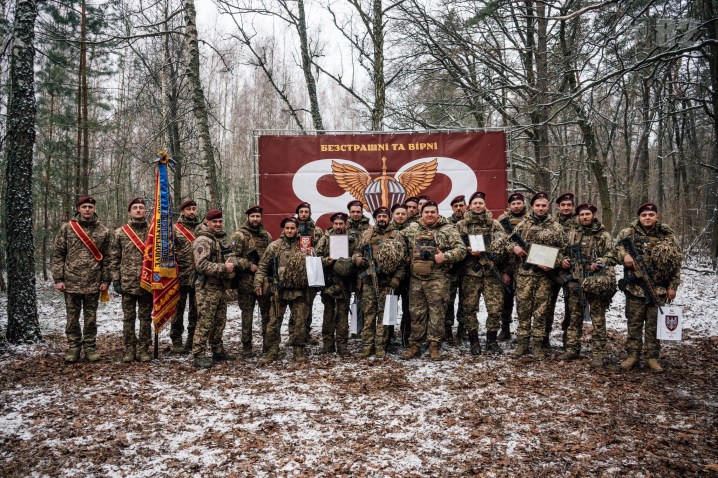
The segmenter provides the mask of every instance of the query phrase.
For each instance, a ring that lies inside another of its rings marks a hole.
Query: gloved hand
[[[116,294],[121,295],[122,293],[121,283],[120,281],[117,281],[113,282],[113,288]]]
[[[357,257],[354,261],[357,266],[360,267],[366,267],[367,263],[366,259],[365,258],[361,256],[357,256]]]
[[[390,288],[394,289],[398,289],[400,285],[400,281],[398,278],[394,277],[393,277],[390,282]]]

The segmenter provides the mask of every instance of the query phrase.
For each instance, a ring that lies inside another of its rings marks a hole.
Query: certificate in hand
[[[486,252],[485,244],[483,235],[468,235],[469,239],[470,247],[472,252]]]
[[[547,267],[552,270],[556,265],[556,261],[560,248],[538,244],[531,244],[526,263]]]
[[[329,257],[332,259],[349,258],[349,243],[347,235],[329,235],[330,242],[330,246]]]

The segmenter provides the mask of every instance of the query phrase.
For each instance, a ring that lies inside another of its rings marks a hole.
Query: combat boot
[[[350,352],[349,352],[346,344],[338,344],[337,346],[337,350],[340,357],[345,358],[351,357],[351,356]]]
[[[316,339],[310,336],[307,337],[306,344],[309,345],[318,345],[319,343]]]
[[[497,332],[495,331],[493,332],[487,332],[486,341],[486,349],[490,352],[496,355],[503,354],[503,351],[498,343],[497,338]]]
[[[639,359],[635,356],[632,355],[627,357],[627,359],[620,364],[620,368],[625,371],[629,371],[637,365],[638,365]]]
[[[254,357],[254,355],[251,344],[247,345],[243,345],[242,354],[242,358],[248,359]]]
[[[271,363],[275,361],[279,358],[278,352],[276,348],[270,348],[263,358],[259,362],[263,364],[267,364]]]
[[[386,351],[385,348],[381,347],[376,347],[375,350],[375,357],[379,359],[383,359],[386,355]]]
[[[186,352],[191,352],[193,347],[194,335],[195,334],[190,335],[189,333],[186,341],[184,345],[184,348]]]
[[[79,361],[80,357],[81,350],[79,346],[77,347],[73,347],[69,349],[67,354],[64,360],[68,363],[75,363]]]
[[[293,352],[294,358],[297,363],[301,363],[305,361],[306,359],[303,351],[303,347],[298,346],[294,346],[293,348]]]
[[[567,361],[576,359],[580,358],[580,355],[572,351],[568,350],[562,354],[558,356],[558,360],[563,361]]]
[[[438,342],[430,342],[429,347],[430,356],[432,361],[441,361],[444,359],[443,358],[440,353],[440,343]]]
[[[320,352],[318,353],[321,355],[332,354],[336,352],[335,342],[333,340],[331,341],[326,340],[324,341],[323,342],[323,346]]]
[[[447,344],[451,345],[455,345],[456,343],[451,326],[446,325],[445,328],[445,340]]]
[[[590,364],[592,368],[601,368],[605,366],[605,363],[604,358],[600,357],[596,357],[594,356]]]
[[[183,354],[187,351],[186,350],[182,343],[182,342],[180,338],[179,340],[173,341],[173,348],[172,352],[176,354]]]
[[[511,338],[510,327],[510,322],[502,322],[501,328],[500,332],[497,337],[498,340],[510,340]]]
[[[545,361],[545,356],[543,347],[544,339],[537,338],[532,340],[532,351],[534,360],[539,361]]]
[[[135,361],[136,355],[136,350],[134,346],[133,346],[126,348],[126,352],[122,360],[123,363],[131,363]]]
[[[529,353],[529,341],[528,337],[524,337],[519,339],[518,347],[514,352],[512,356],[513,358],[517,359]]]
[[[148,362],[152,360],[152,358],[147,349],[147,348],[142,347],[139,351],[139,361],[143,363]]]
[[[477,330],[473,330],[469,332],[468,331],[468,335],[470,343],[470,351],[471,355],[481,355],[481,350],[480,341]]]
[[[358,356],[359,358],[364,359],[369,357],[375,353],[374,347],[372,346],[364,346],[361,352]]]
[[[208,369],[212,367],[213,365],[211,361],[203,354],[199,355],[194,356],[194,366],[197,368],[201,368]]]
[[[85,355],[85,356],[89,362],[96,362],[100,360],[101,358],[96,352],[95,348],[93,347],[85,347],[84,351]]]
[[[294,344],[294,337],[291,333],[289,339],[285,342],[285,346],[287,347],[295,345]]]
[[[548,335],[544,337],[543,337],[541,341],[542,350],[550,350],[551,345],[550,344],[550,336]]]
[[[659,361],[655,358],[648,358],[650,359],[646,359],[645,363],[649,368],[652,373],[656,373],[658,374],[663,373],[663,369],[658,362]]]
[[[212,353],[212,360],[216,362],[221,361],[236,361],[236,356],[229,354],[224,351],[216,353]]]
[[[401,355],[401,359],[408,360],[414,358],[420,358],[421,354],[421,350],[419,345],[413,344]]]

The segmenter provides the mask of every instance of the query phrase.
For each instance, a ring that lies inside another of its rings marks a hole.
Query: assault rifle
[[[272,276],[268,277],[269,288],[265,291],[265,295],[270,297],[272,302],[279,327],[279,293],[282,287],[282,285],[278,273],[278,261],[277,257],[273,257],[271,261],[272,272]]]
[[[624,278],[619,281],[619,287],[623,280],[623,286],[620,290],[625,290],[625,285],[638,282],[644,293],[645,303],[650,304],[651,300],[656,304],[660,312],[663,313],[655,289],[655,284],[651,276],[654,272],[652,268],[646,267],[643,257],[639,254],[631,237],[626,237],[617,244],[626,248],[634,261],[635,266],[635,270],[626,275],[624,267]]]
[[[583,322],[590,322],[590,306],[583,290],[583,281],[586,276],[582,259],[580,243],[577,243],[567,247],[573,257],[570,261],[572,270],[570,275],[564,277],[565,282],[577,281],[577,289],[580,305],[583,311]]]
[[[513,225],[511,223],[509,217],[505,217],[499,221],[502,226],[507,233],[512,234],[514,231]]]
[[[492,274],[504,287],[507,293],[511,294],[511,289],[503,283],[503,274],[498,269],[495,263],[495,257],[492,253],[485,251],[478,256],[478,261],[472,268],[473,272],[478,272],[483,266],[488,266]],[[470,247],[470,243],[467,232],[461,235],[462,240],[467,247]],[[491,241],[491,237],[490,234],[484,234],[484,243],[488,245]]]
[[[372,280],[372,285],[378,308],[379,311],[381,307],[378,293],[379,289],[379,282],[378,275],[381,271],[379,267],[376,265],[376,261],[373,255],[372,245],[368,243],[363,245],[361,249],[366,252],[368,265],[366,270],[359,274],[359,278],[363,280],[367,277],[370,276]]]

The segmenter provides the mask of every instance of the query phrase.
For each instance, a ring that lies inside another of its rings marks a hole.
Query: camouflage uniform
[[[195,270],[194,259],[191,241],[174,226],[176,260],[178,267],[180,295],[177,305],[177,313],[171,324],[170,337],[174,344],[181,344],[182,337],[184,330],[184,312],[189,300],[189,305],[186,348],[188,349],[192,346],[197,320],[197,312],[195,290],[190,286]],[[196,219],[190,220],[181,215],[178,222],[193,234],[199,223]]]
[[[113,282],[120,282],[122,293],[123,325],[123,341],[126,348],[134,348],[138,343],[141,350],[148,351],[151,340],[151,331],[153,300],[153,295],[140,285],[143,260],[143,254],[122,229],[118,228],[114,233],[114,240],[112,248],[110,268]],[[148,223],[144,221],[136,222],[131,221],[128,223],[142,243],[145,245],[149,227]],[[139,318],[139,341],[135,333],[135,320]]]
[[[502,329],[506,331],[505,337],[509,339],[510,333],[510,324],[512,320],[512,315],[514,306],[516,289],[516,280],[515,280],[517,269],[521,264],[520,259],[514,255],[510,255],[511,259],[507,266],[507,271],[512,279],[510,287],[510,293],[505,291],[501,317]],[[516,215],[509,209],[499,216],[498,221],[508,218],[508,219],[514,229],[519,223],[527,218],[530,211],[525,206],[523,210],[520,214]],[[505,232],[510,235],[511,231],[504,227]]]
[[[445,320],[446,333],[451,333],[457,315],[455,309],[456,296],[457,296],[459,280],[458,272],[455,266],[450,272],[450,291]],[[453,214],[447,218],[449,224],[455,227],[457,223],[464,218],[458,219],[455,214]],[[459,320],[459,325],[462,325]]]
[[[409,216],[408,215],[407,221],[404,223],[410,225],[413,224],[418,224],[422,217],[421,212],[418,212],[413,215]]]
[[[585,273],[589,273],[591,264],[598,261],[608,268],[617,265],[611,236],[600,222],[596,219],[590,227],[581,226],[570,233],[568,243],[570,245],[581,243],[581,257]],[[583,313],[578,292],[578,282],[570,282],[563,290],[568,291],[567,302],[571,311],[570,322],[567,332],[566,351],[579,355],[583,330]],[[605,314],[610,302],[604,299],[586,294],[590,309],[590,315],[594,328],[592,336],[594,358],[606,358],[606,331]],[[609,273],[608,269],[596,273]]]
[[[645,350],[645,359],[657,359],[660,351],[660,342],[657,338],[657,306],[652,300],[647,304],[645,298],[645,294],[639,282],[622,285],[629,271],[624,266],[624,279],[618,283],[626,298],[626,308],[625,313],[628,324],[627,338],[625,347],[629,357],[639,358],[643,347]],[[629,237],[633,239],[639,254],[643,251],[642,257],[646,267],[653,270],[652,277],[655,283],[655,291],[661,306],[665,304],[667,289],[677,290],[681,282],[680,277],[680,267],[672,274],[662,280],[657,280],[658,269],[655,265],[657,258],[651,253],[657,244],[664,241],[668,241],[674,245],[677,251],[679,246],[671,228],[658,221],[650,232],[646,232],[636,219],[629,227],[622,230],[616,238],[616,260],[622,264],[629,250],[618,244],[625,238]]]
[[[90,221],[77,220],[78,223],[101,252],[103,257],[101,261],[96,260],[68,223],[62,225],[55,240],[53,252],[52,272],[54,283],[64,282],[66,288],[64,292],[67,313],[66,336],[70,349],[78,349],[83,345],[86,350],[95,348],[97,332],[96,315],[100,294],[99,286],[110,283],[109,253],[111,237],[109,229],[94,219]],[[80,314],[84,309],[84,328],[80,327]]]
[[[316,247],[319,241],[324,236],[322,229],[316,226],[314,221],[311,218],[306,221],[299,221],[299,226],[300,233],[296,236],[302,235],[311,237],[311,243],[312,247]],[[311,337],[311,326],[313,319],[312,310],[315,299],[319,291],[317,288],[310,287],[305,299],[307,301],[308,307],[305,312],[307,314],[305,318],[306,330],[306,335],[305,340],[308,341],[314,340]],[[290,336],[293,336],[294,324],[294,315],[290,315],[290,319],[288,325]]]
[[[251,272],[251,267],[254,263],[257,267],[260,261],[251,261],[246,254],[254,248],[261,260],[269,244],[274,240],[261,224],[256,228],[251,227],[247,221],[231,238],[230,244],[239,265],[236,281],[238,301],[242,318],[242,337],[243,351],[245,355],[250,355],[252,348],[252,329],[255,305],[258,304],[261,317],[261,327],[263,343],[263,351],[267,350],[266,332],[270,317],[270,298],[264,295],[260,296],[255,295],[254,282],[255,273]]]
[[[427,227],[422,218],[418,223],[403,230],[402,234],[406,239],[409,250],[408,254],[411,259],[410,272],[411,276],[409,296],[411,320],[412,318],[410,344],[412,348],[419,348],[423,342],[428,341],[437,345],[443,340],[445,331],[444,322],[450,285],[450,270],[453,264],[462,260],[466,255],[467,251],[458,233],[444,218],[440,217],[435,224]],[[437,246],[442,252],[445,258],[440,265],[433,261]],[[422,252],[427,252],[431,258],[427,260],[422,258]]]
[[[543,339],[546,335],[546,321],[550,312],[551,300],[554,285],[554,281],[550,274],[527,264],[528,267],[519,267],[515,278],[516,283],[519,323],[517,333],[520,349],[527,346],[529,338],[533,338],[534,355],[538,349],[542,351]],[[565,256],[565,237],[562,227],[550,216],[544,216],[542,221],[531,212],[528,218],[517,225],[515,231],[526,242],[530,244],[541,244],[560,248],[554,268],[558,266]],[[510,254],[515,254],[513,250],[517,243],[509,241],[507,248]]]
[[[365,353],[373,350],[378,354],[385,351],[389,337],[388,327],[383,325],[384,307],[387,295],[391,289],[389,283],[395,277],[399,282],[405,274],[405,267],[402,262],[390,277],[381,272],[377,275],[379,288],[375,292],[372,278],[368,276],[360,280],[359,283],[364,321],[364,328],[362,332],[362,343]],[[383,228],[377,225],[364,231],[357,242],[352,258],[354,262],[360,257],[368,258],[368,253],[360,248],[369,243],[375,258],[378,245],[384,242],[399,240],[403,243],[403,239],[398,231],[393,230],[390,224]],[[359,274],[365,270],[359,270]]]
[[[280,333],[282,322],[286,309],[290,308],[290,320],[294,325],[290,331],[290,338],[294,347],[303,348],[306,342],[306,327],[305,322],[311,311],[308,301],[310,294],[309,288],[293,289],[282,287],[279,293],[279,304],[272,303],[269,322],[267,326],[266,341],[270,353],[277,354],[280,341]],[[284,275],[287,264],[291,256],[299,250],[299,234],[290,239],[283,232],[279,239],[270,243],[260,262],[254,278],[254,288],[266,292],[265,279],[273,274],[272,265],[272,260],[277,257],[278,261],[277,269],[280,281],[284,285]]]
[[[555,309],[559,293],[563,288],[564,306],[564,315],[561,324],[563,335],[564,348],[566,346],[567,334],[571,315],[570,304],[568,300],[569,291],[566,285],[562,285],[555,283],[552,290],[551,302],[549,315],[546,321],[546,334],[544,342],[544,346],[548,346],[554,320]],[[560,224],[567,239],[570,233],[574,230],[580,227],[580,222],[577,214],[574,212],[564,217],[560,212],[556,214],[555,220]]]
[[[357,234],[357,235],[371,227],[369,220],[366,216],[362,216],[362,217],[359,221],[355,221],[350,218],[347,224],[347,232],[351,234],[352,233]]]
[[[208,340],[213,354],[224,354],[223,336],[227,315],[227,292],[230,287],[231,274],[227,272],[226,260],[228,259],[233,263],[235,268],[240,268],[232,253],[227,257],[222,257],[221,251],[230,249],[225,232],[211,232],[206,224],[200,224],[196,229],[196,238],[192,245],[197,277],[195,284],[196,301],[198,312],[198,319],[193,343],[192,354],[196,357],[204,357]]]
[[[402,344],[405,348],[409,348],[409,341],[411,333],[411,322],[409,304],[410,275],[408,274],[407,267],[405,267],[405,274],[400,280],[400,286],[397,292],[401,300],[402,311],[400,328]],[[407,220],[403,224],[399,224],[395,221],[393,219],[390,225],[395,231],[402,232],[411,225]],[[405,259],[405,266],[410,265],[410,259],[407,255]]]

